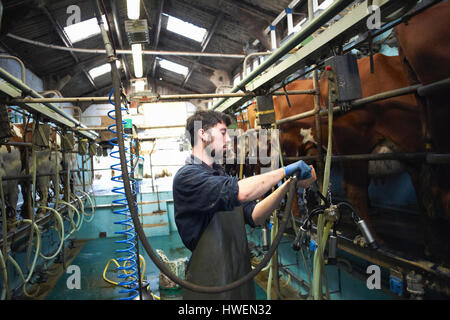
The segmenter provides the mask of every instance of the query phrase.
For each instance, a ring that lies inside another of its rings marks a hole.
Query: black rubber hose
[[[164,274],[175,283],[194,292],[207,293],[219,293],[231,290],[240,286],[257,275],[265,266],[274,253],[279,244],[287,224],[289,216],[291,212],[293,197],[296,191],[297,177],[292,178],[289,188],[289,192],[285,210],[279,230],[268,252],[255,269],[240,279],[226,285],[210,287],[197,285],[193,283],[183,280],[169,270],[165,263],[160,260],[148,241],[138,218],[137,207],[132,194],[125,154],[122,118],[120,86],[120,79],[115,60],[110,58],[112,82],[114,91],[114,98],[117,140],[119,149],[121,170],[125,193],[134,227],[139,237],[144,248],[152,260],[160,270]],[[101,28],[104,33],[104,28],[101,22],[101,18],[99,1],[97,0],[97,19]],[[105,44],[108,53],[108,43]]]
[[[133,199],[127,170],[122,131],[123,130],[120,103],[115,103],[117,132],[118,132],[119,149],[121,164],[123,183],[124,181],[125,192],[129,207],[134,226],[144,248],[152,260],[163,273],[174,282],[183,287],[195,292],[206,293],[218,293],[231,290],[240,286],[257,275],[265,266],[274,253],[279,244],[287,224],[289,216],[291,212],[293,197],[296,191],[297,178],[293,178],[290,184],[288,198],[280,228],[268,252],[255,269],[254,269],[242,278],[224,286],[216,286],[212,287],[202,286],[183,280],[171,272],[164,263],[158,257],[148,241],[140,223],[138,217],[136,205]],[[113,83],[117,83],[117,77],[113,77]],[[120,92],[115,88],[114,92],[116,100],[116,92]],[[120,94],[117,93],[118,99],[120,99]]]

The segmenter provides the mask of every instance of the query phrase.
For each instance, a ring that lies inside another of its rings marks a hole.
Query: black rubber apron
[[[186,276],[186,280],[199,285],[208,286],[223,286],[240,279],[251,271],[251,265],[242,207],[240,206],[231,211],[221,212],[216,213],[203,233],[196,247],[193,252],[187,268]],[[242,285],[232,290],[215,294],[196,293],[183,287],[183,299],[188,300],[246,300],[255,299],[255,291],[252,279]]]

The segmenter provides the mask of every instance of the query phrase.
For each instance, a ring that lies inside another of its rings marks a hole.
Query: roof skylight
[[[111,65],[108,63],[102,65],[101,66],[95,67],[89,70],[89,73],[93,79],[107,73],[111,71]],[[119,69],[120,67],[120,61],[118,60],[116,60],[116,64]]]
[[[64,27],[64,30],[72,43],[78,42],[87,39],[101,33],[96,18],[92,18],[87,20],[77,23]],[[106,30],[108,30],[108,25],[104,15],[102,15],[103,22]]]
[[[189,70],[186,66],[178,64],[168,60],[162,59],[158,59],[159,61],[160,67],[173,72],[186,76]]]
[[[162,14],[168,17],[167,28],[170,31],[199,42],[202,42],[206,34],[207,30],[190,23],[174,17],[164,13]]]

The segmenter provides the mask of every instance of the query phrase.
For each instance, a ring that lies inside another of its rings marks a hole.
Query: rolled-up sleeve
[[[256,225],[253,220],[252,215],[254,209],[257,203],[255,202],[257,201],[248,201],[250,202],[246,202],[242,203],[243,210],[245,223],[249,225],[254,228],[256,227]]]

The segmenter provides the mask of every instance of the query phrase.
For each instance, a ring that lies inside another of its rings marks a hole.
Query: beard
[[[216,153],[215,149],[211,148],[209,144],[208,146],[205,147],[205,150],[208,155],[212,158],[215,158]]]

